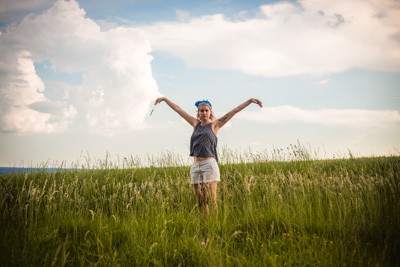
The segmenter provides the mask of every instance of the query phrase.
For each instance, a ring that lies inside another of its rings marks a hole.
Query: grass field
[[[221,163],[221,182],[219,186],[219,216],[202,219],[199,215],[193,190],[188,178],[189,166],[159,167],[114,168],[105,162],[101,168],[76,171],[0,175],[0,266],[248,266],[400,266],[400,156],[314,160],[296,156],[298,160],[245,162],[239,158],[235,159],[236,163]],[[207,244],[202,244],[202,240],[208,240]]]

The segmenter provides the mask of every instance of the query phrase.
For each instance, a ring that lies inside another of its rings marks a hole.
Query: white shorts
[[[190,170],[190,175],[192,180],[192,184],[207,183],[216,181],[219,182],[220,180],[220,173],[217,161],[213,158],[209,159],[207,159],[202,161],[196,162],[193,163]]]

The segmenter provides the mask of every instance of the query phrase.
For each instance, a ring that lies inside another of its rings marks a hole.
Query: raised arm
[[[233,109],[227,113],[222,117],[216,120],[213,124],[213,126],[214,132],[218,132],[218,130],[222,127],[236,114],[245,108],[252,103],[254,103],[262,107],[262,103],[260,100],[253,98],[251,98],[240,105]]]
[[[196,117],[190,115],[182,109],[176,104],[169,100],[169,99],[165,97],[161,97],[156,99],[155,104],[156,105],[164,101],[165,102],[167,103],[169,107],[170,107],[176,112],[186,121],[191,125],[194,127],[198,122],[197,118],[194,118]]]

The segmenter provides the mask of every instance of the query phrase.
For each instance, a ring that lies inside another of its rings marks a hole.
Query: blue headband
[[[206,105],[210,107],[211,109],[212,107],[211,103],[207,100],[200,100],[202,101],[197,101],[195,104],[195,105],[197,108],[201,105]]]

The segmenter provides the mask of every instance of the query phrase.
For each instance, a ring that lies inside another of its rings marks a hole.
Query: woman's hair
[[[214,115],[211,107],[205,104],[203,105],[206,106],[210,109],[210,118],[212,122],[216,120],[216,117]],[[200,120],[200,118],[199,111],[202,105],[201,103],[199,106],[198,104],[197,115],[197,119]]]

